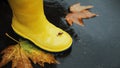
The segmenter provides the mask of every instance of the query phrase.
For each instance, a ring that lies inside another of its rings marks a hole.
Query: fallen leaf
[[[70,6],[70,11],[73,12],[80,12],[80,11],[89,9],[95,7],[91,5],[87,6],[81,6],[80,3],[75,3],[77,4],[72,4],[74,5]]]
[[[85,10],[81,12],[69,13],[66,17],[67,22],[71,25],[73,24],[73,22],[81,26],[84,26],[83,19],[84,18],[90,18],[96,16],[96,14],[89,12],[91,11]]]
[[[1,54],[5,54],[2,56],[2,61],[0,63],[0,68],[5,65],[12,60],[12,68],[32,68],[32,66],[28,58],[18,44],[16,45],[14,45],[10,46],[1,52]]]
[[[70,26],[74,23],[75,23],[81,26],[84,26],[83,19],[94,17],[97,15],[95,14],[90,12],[89,9],[93,7],[94,6],[81,6],[80,3],[76,3],[78,4],[75,4],[71,6],[70,5],[70,10],[71,12],[67,14],[65,18],[67,22]]]
[[[3,53],[2,60],[0,62],[0,68],[5,65],[9,62],[12,61],[12,68],[33,68],[30,60],[28,59],[31,59],[35,65],[37,63],[40,65],[44,67],[44,63],[55,64],[59,63],[54,57],[54,55],[44,52],[43,51],[38,49],[33,45],[27,41],[22,41],[18,44],[14,45],[8,47],[1,52],[2,55]]]
[[[32,68],[31,61],[30,63],[29,59],[23,49],[18,45],[16,47],[17,52],[16,50],[16,52],[13,59],[12,58],[13,65],[12,63],[12,68]]]
[[[55,56],[49,53],[43,52],[43,51],[38,49],[34,47],[27,41],[24,41],[20,43],[22,48],[26,51],[27,56],[32,60],[34,64],[38,63],[40,65],[44,67],[44,63],[53,64],[59,64],[59,62],[53,57]]]

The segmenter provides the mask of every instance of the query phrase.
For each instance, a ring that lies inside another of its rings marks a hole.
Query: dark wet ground
[[[50,65],[46,64],[45,68],[120,68],[120,16],[119,18],[120,14],[120,0],[56,0],[48,1],[50,0],[45,0],[45,11],[46,15],[48,18],[52,23],[68,32],[73,38],[73,43],[71,51],[67,56],[61,57],[57,57],[57,61],[58,59],[61,63],[62,64],[56,65]],[[99,14],[99,16],[94,18],[88,19],[84,19],[85,25],[84,27],[81,27],[75,24],[72,25],[74,26],[69,27],[64,19],[64,16],[69,12],[68,9],[69,6],[80,1],[82,5],[91,5],[95,6],[91,11],[97,14]],[[14,42],[5,36],[4,33],[7,32],[11,34],[17,39],[20,36],[15,35],[10,26],[11,18],[12,15],[9,7],[5,1],[6,0],[0,0],[0,51],[10,44],[14,44],[16,42]],[[8,65],[3,68],[10,68],[9,63]],[[39,66],[38,65],[34,65],[35,68],[39,68]]]

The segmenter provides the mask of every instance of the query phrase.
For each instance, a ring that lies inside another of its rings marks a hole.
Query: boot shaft
[[[41,13],[39,12],[44,11],[43,6],[43,0],[8,0],[9,4],[10,4],[11,8],[15,14],[30,14],[28,13],[33,14],[37,14],[38,12]]]
[[[44,22],[47,22],[46,15],[45,17],[43,5],[43,0],[8,0],[9,3],[11,7],[13,14],[13,20],[12,24],[16,24],[16,22],[19,24],[23,24],[25,26],[29,27],[31,29],[35,28],[35,27],[39,29],[42,29],[37,27],[40,27],[40,24],[42,28],[44,24],[45,25],[48,24]]]

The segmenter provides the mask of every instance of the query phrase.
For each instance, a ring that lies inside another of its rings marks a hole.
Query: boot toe
[[[72,43],[72,39],[68,33],[64,32],[62,33],[64,34],[58,35],[52,35],[48,36],[48,35],[44,37],[43,36],[41,42],[39,39],[38,41],[40,42],[36,42],[39,47],[45,50],[52,52],[60,52],[68,49],[68,47],[69,49]]]

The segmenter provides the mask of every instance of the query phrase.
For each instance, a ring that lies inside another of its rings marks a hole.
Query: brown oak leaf
[[[70,26],[74,23],[75,23],[81,26],[84,26],[83,19],[85,18],[89,18],[97,16],[97,15],[89,11],[88,9],[92,8],[94,6],[81,6],[80,3],[76,3],[78,4],[75,4],[71,6],[70,5],[70,10],[71,12],[67,14],[65,18],[67,22]]]
[[[5,65],[9,62],[12,61],[12,68],[33,68],[30,60],[28,59],[31,59],[35,65],[37,63],[40,65],[44,67],[44,63],[55,64],[60,63],[53,57],[55,56],[49,53],[43,52],[43,51],[38,49],[32,44],[27,41],[22,41],[18,44],[14,45],[8,47],[1,52],[2,55],[3,53],[2,60],[0,62],[0,68]]]

